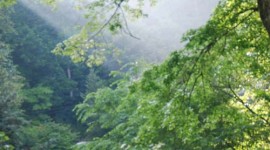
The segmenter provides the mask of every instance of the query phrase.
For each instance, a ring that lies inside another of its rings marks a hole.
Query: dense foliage
[[[0,124],[0,131],[3,131],[11,137],[13,137],[13,135],[15,131],[24,121],[22,117],[22,112],[20,108],[21,102],[20,90],[22,86],[22,77],[18,75],[18,73],[15,68],[11,61],[9,59],[9,49],[5,46],[4,46],[2,42],[2,46],[0,49],[0,83],[1,81],[0,90],[0,119],[1,117]],[[4,133],[1,132],[1,143],[0,148],[1,148],[3,140],[7,139]]]
[[[16,148],[23,149],[39,150],[42,149],[51,149],[64,150],[72,146],[75,141],[77,137],[77,135],[73,132],[71,132],[69,127],[59,124],[52,122],[41,123],[39,122],[33,122],[33,123],[19,129],[17,136],[19,142],[17,143],[16,144]]]
[[[79,33],[62,42],[63,38],[59,33],[38,16],[19,3],[11,7],[16,2],[12,0],[0,2],[0,102],[0,149],[70,149],[110,149],[114,150],[125,149],[172,149],[268,149],[270,145],[270,125],[269,118],[270,114],[269,53],[269,35],[266,29],[267,23],[255,0],[221,0],[209,21],[199,29],[190,30],[183,37],[184,48],[174,52],[160,65],[149,66],[141,61],[129,62],[125,65],[120,64],[121,60],[115,60],[120,51],[114,46],[103,41],[101,35],[105,34],[107,29],[114,33],[122,31],[135,38],[129,30],[125,16],[135,18],[145,16],[142,10],[145,1],[138,0],[135,7],[131,6],[128,0],[107,0],[88,2],[80,2],[79,9],[83,9],[89,22],[82,29]],[[55,0],[41,0],[48,4],[54,4]],[[52,48],[55,54],[66,55],[72,57],[56,56],[51,53]],[[75,120],[74,114],[84,125],[80,125]],[[87,132],[80,135],[75,131]],[[88,125],[87,131],[84,131],[86,125]]]
[[[3,33],[0,37],[0,133],[1,137],[0,138],[0,149],[4,148],[8,149],[13,147],[8,143],[10,138],[14,138],[14,134],[16,130],[24,121],[22,117],[22,111],[20,108],[22,101],[22,99],[20,91],[23,85],[23,78],[19,74],[15,66],[10,59],[10,54],[11,50],[9,45],[3,41],[3,37],[4,38],[3,34],[12,32],[12,24],[9,20],[9,18],[5,15],[7,10],[3,9],[1,10],[0,21],[1,23],[0,32]]]
[[[63,105],[69,108],[69,113],[71,114],[72,105],[81,99],[80,94],[83,90],[84,79],[83,75],[87,75],[87,71],[84,66],[76,65],[72,63],[68,58],[54,56],[51,51],[54,47],[62,38],[54,29],[38,16],[19,3],[13,7],[14,11],[9,15],[11,20],[14,24],[14,32],[5,36],[5,40],[11,45],[14,50],[12,54],[13,56],[14,63],[18,65],[18,69],[25,78],[26,80],[26,84],[24,88],[24,99],[25,103],[22,105],[28,114],[45,113],[41,110],[46,110],[48,115],[60,121],[66,122],[64,121],[71,122],[75,120],[70,118],[65,118],[65,114],[60,113],[52,114],[50,110],[59,108]],[[67,72],[69,69],[71,73],[71,77],[68,77]],[[74,92],[71,97],[70,92]]]
[[[67,149],[75,142],[77,137],[75,132],[71,131],[71,127],[61,124],[64,122],[74,122],[70,125],[76,126],[76,121],[74,115],[66,116],[67,113],[72,114],[72,109],[77,102],[81,99],[79,94],[74,94],[73,98],[78,100],[68,104],[69,108],[64,109],[58,113],[54,113],[56,105],[65,104],[66,99],[70,97],[69,92],[73,89],[79,89],[80,84],[74,86],[74,83],[64,84],[66,82],[74,82],[73,77],[83,85],[85,81],[79,78],[85,70],[83,66],[79,67],[73,64],[66,58],[57,58],[50,52],[59,40],[59,36],[37,16],[19,4],[8,8],[4,7],[0,9],[1,13],[0,20],[1,24],[0,31],[0,83],[0,130],[1,132],[0,149],[13,149],[13,145],[17,149],[27,148],[36,149],[46,149],[49,147],[43,144],[53,140],[54,146],[50,145],[51,149],[56,148],[55,143],[60,143],[61,146],[57,145],[58,149]],[[64,68],[65,68],[69,62],[70,69],[75,70],[71,80],[66,75]],[[41,140],[41,136],[50,135],[53,134]],[[38,138],[42,141],[34,141],[33,138]],[[52,118],[59,123],[54,123],[50,118]],[[40,132],[40,128],[44,128],[44,132]],[[62,83],[63,87],[58,85]],[[75,73],[76,69],[79,73]],[[86,76],[87,70],[84,74]]]
[[[182,39],[186,44],[184,49],[172,53],[170,57],[163,63],[145,72],[140,80],[131,84],[124,84],[130,88],[119,86],[115,89],[103,89],[89,95],[83,104],[77,105],[77,112],[81,120],[86,122],[88,118],[96,117],[100,126],[111,131],[101,137],[96,138],[87,143],[79,145],[78,149],[185,149],[269,149],[269,85],[268,80],[269,64],[269,38],[257,12],[256,1],[243,1],[227,0],[220,2],[213,15],[206,25],[196,30],[189,31]],[[125,114],[123,120],[121,114]],[[112,120],[107,118],[118,118]],[[117,92],[121,89],[125,91]],[[117,99],[113,98],[117,94]]]
[[[1,42],[1,57],[0,72],[1,86],[0,90],[1,100],[0,108],[1,116],[0,126],[1,136],[1,142],[0,149],[5,148],[8,146],[12,149],[11,143],[16,149],[67,149],[79,139],[78,132],[82,132],[86,127],[76,121],[75,115],[72,111],[75,105],[82,101],[82,96],[85,91],[96,91],[97,88],[108,85],[111,81],[108,75],[109,71],[105,66],[93,67],[91,72],[84,64],[74,64],[69,58],[61,56],[55,56],[51,52],[55,45],[63,39],[62,34],[58,32],[39,16],[19,2],[11,7],[4,6],[1,10],[0,22],[1,24],[0,32]],[[100,80],[100,84],[93,80],[92,76]]]

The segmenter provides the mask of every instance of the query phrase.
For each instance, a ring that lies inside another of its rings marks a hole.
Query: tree
[[[88,72],[84,64],[73,64],[69,58],[62,56],[56,56],[50,52],[57,43],[64,39],[63,37],[37,15],[29,10],[19,2],[17,4],[7,10],[13,10],[6,14],[13,23],[13,25],[15,32],[3,34],[3,40],[11,46],[14,50],[12,53],[12,59],[17,66],[21,74],[25,79],[25,84],[23,92],[24,99],[23,108],[29,116],[36,117],[40,114],[44,114],[45,113],[55,119],[55,120],[63,122],[76,123],[75,117],[71,111],[75,104],[81,101],[80,93],[84,92],[85,77]]]
[[[265,149],[269,147],[269,117],[270,113],[269,92],[269,52],[269,26],[268,13],[269,1],[259,1],[247,0],[243,1],[229,0],[222,0],[211,18],[206,25],[196,30],[189,31],[182,39],[186,44],[184,49],[172,53],[170,57],[163,63],[155,66],[145,72],[140,80],[130,80],[122,79],[111,87],[103,88],[88,94],[84,102],[76,107],[79,118],[85,122],[94,121],[96,125],[100,126],[107,131],[100,137],[95,138],[86,144],[80,145],[86,149],[104,149],[108,148],[115,149],[249,149]],[[75,62],[85,62],[92,67],[104,63],[106,51],[114,48],[104,49],[104,45],[98,37],[106,27],[113,32],[124,30],[133,37],[126,24],[125,11],[134,17],[143,16],[141,8],[143,1],[137,1],[139,8],[132,8],[126,0],[108,0],[106,1],[93,1],[88,3],[87,8],[89,14],[85,15],[92,20],[82,28],[80,33],[59,44],[54,52],[59,54],[71,56]],[[107,20],[101,21],[108,16]]]
[[[77,133],[71,131],[71,130],[68,126],[59,124],[52,122],[45,122],[47,123],[41,122],[32,122],[32,124],[20,128],[17,133],[17,138],[19,139],[16,144],[16,148],[23,149],[30,149],[34,150],[47,149],[55,149],[62,150],[69,149],[75,142],[77,137]]]
[[[261,19],[268,33],[269,35],[270,33],[270,10],[269,12],[270,8],[270,1],[268,0],[258,0],[258,7],[260,14]]]
[[[66,118],[71,119],[65,122],[77,121],[74,119],[72,120],[71,115],[67,116],[67,112],[72,113],[71,109],[73,108],[72,104],[66,109],[62,109],[59,114],[50,108],[53,106],[63,104],[63,101],[71,95],[61,96],[69,92],[74,86],[73,78],[78,78],[83,75],[77,76],[75,72],[78,67],[66,58],[67,62],[53,55],[50,51],[59,40],[59,36],[55,34],[54,30],[45,24],[42,20],[25,9],[18,4],[14,6],[15,10],[11,7],[7,8],[1,8],[0,23],[0,74],[0,128],[1,132],[0,143],[0,149],[13,149],[12,144],[17,149],[22,147],[27,148],[38,149],[46,147],[53,149],[67,149],[74,143],[78,133],[71,132],[70,127],[59,123],[49,122],[47,114],[61,117],[54,117],[55,120],[62,121]],[[65,70],[68,63],[70,68],[74,69],[72,73],[72,78],[67,78]],[[80,94],[75,93],[74,98],[78,98]],[[81,67],[77,72],[82,72]],[[44,129],[41,133],[39,129]],[[62,82],[63,87],[59,86]],[[77,103],[75,100],[71,102]],[[25,114],[21,114],[24,110]],[[32,139],[37,138],[36,141]],[[61,113],[65,114],[61,116]],[[13,62],[17,65],[16,67]],[[26,78],[21,77],[22,75]]]
[[[97,149],[121,149],[121,147],[126,141],[125,147],[132,143],[134,135],[138,129],[138,125],[143,121],[134,114],[133,114],[137,108],[136,99],[142,95],[135,94],[129,95],[129,93],[132,89],[129,88],[133,81],[137,80],[137,77],[142,73],[146,66],[146,64],[141,62],[142,63],[132,63],[125,65],[118,71],[113,71],[110,75],[119,79],[114,82],[108,87],[103,87],[95,91],[91,92],[87,94],[83,103],[77,105],[74,109],[80,121],[89,125],[89,127],[87,130],[90,137],[90,142],[83,142],[74,146],[74,149],[88,149],[90,148],[94,150]]]
[[[22,101],[22,99],[20,95],[21,89],[23,85],[22,82],[23,78],[19,75],[15,67],[12,62],[11,62],[9,53],[10,53],[8,46],[1,42],[0,43],[0,83],[1,81],[0,90],[0,119],[1,117],[0,124],[0,130],[5,132],[9,137],[13,138],[14,135],[13,135],[16,130],[24,121],[22,117],[22,111],[20,108]]]
[[[190,31],[184,35],[183,40],[186,44],[185,48],[172,53],[170,57],[163,63],[145,72],[140,80],[131,84],[129,93],[124,95],[114,102],[116,109],[123,104],[134,102],[135,109],[132,109],[125,121],[114,125],[108,133],[85,144],[89,148],[95,148],[94,145],[107,146],[113,149],[267,149],[269,146],[269,116],[270,112],[269,93],[269,55],[268,51],[269,47],[269,38],[264,26],[260,18],[256,1],[248,1],[225,0],[220,2],[213,15],[206,25],[198,29]],[[113,108],[99,110],[112,104],[105,103],[111,99],[105,98],[106,102],[99,105],[95,105],[83,108],[87,103],[79,105],[81,114],[79,118],[84,118],[85,122],[92,115],[103,113]],[[117,115],[119,111],[108,112],[109,115]],[[99,109],[95,108],[93,113],[90,107],[98,107]],[[111,92],[111,96],[105,96],[110,98],[115,94]],[[130,98],[135,96],[135,101]],[[98,103],[102,103],[103,98]],[[95,100],[99,100],[95,96]]]
[[[21,93],[21,89],[23,85],[23,79],[19,74],[16,67],[13,63],[10,56],[11,51],[10,47],[11,46],[4,42],[4,35],[9,33],[14,32],[13,25],[8,16],[6,16],[6,15],[8,11],[6,8],[1,8],[0,11],[1,12],[0,19],[1,24],[0,31],[0,84],[0,119],[1,117],[0,124],[0,130],[5,132],[8,136],[12,138],[14,133],[17,128],[24,120],[22,117],[22,112],[20,108],[22,101]]]

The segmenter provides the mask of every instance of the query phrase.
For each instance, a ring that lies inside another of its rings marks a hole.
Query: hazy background
[[[206,23],[218,2],[218,0],[158,0],[157,6],[151,7],[145,7],[144,11],[148,14],[148,18],[143,18],[136,21],[129,21],[129,28],[135,36],[140,38],[140,40],[135,39],[127,35],[121,33],[113,38],[113,42],[117,44],[118,47],[127,51],[131,55],[135,55],[138,57],[143,57],[154,62],[161,62],[170,52],[181,48],[180,39],[183,34],[190,29],[197,28]],[[51,11],[52,8],[41,6],[35,3],[31,0],[20,0],[24,5],[35,12],[60,32],[69,34],[71,26],[76,26],[85,23],[82,13],[73,8],[74,2],[73,0],[64,0],[59,5],[55,11]]]

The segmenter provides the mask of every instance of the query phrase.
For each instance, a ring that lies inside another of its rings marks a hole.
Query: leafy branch
[[[105,27],[109,25],[113,19],[117,14],[117,13],[121,7],[121,3],[122,4],[124,0],[119,1],[121,2],[116,3],[116,7],[113,13],[107,21],[99,28],[97,32],[92,35],[90,39],[91,39],[96,36],[103,31]]]
[[[252,114],[258,117],[264,121],[267,125],[270,125],[269,121],[267,120],[269,119],[267,119],[262,116],[258,114],[252,109],[249,107],[250,106],[246,104],[238,95],[237,93],[236,95],[236,93],[230,84],[229,83],[228,87],[232,93],[235,99],[239,102]]]

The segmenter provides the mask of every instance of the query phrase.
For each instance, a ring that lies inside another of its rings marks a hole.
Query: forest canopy
[[[270,0],[221,0],[207,23],[202,27],[188,31],[182,38],[183,48],[173,52],[163,63],[154,65],[131,58],[134,62],[114,57],[117,47],[105,44],[100,38],[103,32],[110,31],[112,35],[122,30],[131,37],[136,38],[129,30],[127,13],[131,19],[146,16],[143,12],[144,1],[138,0],[136,6],[130,4],[128,0],[97,0],[90,2],[84,1],[79,8],[86,11],[87,24],[81,28],[79,33],[66,39],[56,34],[52,28],[43,24],[42,19],[36,19],[34,24],[29,24],[33,15],[19,5],[14,5],[14,0],[0,2],[1,11],[5,12],[0,15],[0,44],[0,110],[1,114],[0,129],[0,149],[86,149],[110,149],[114,150],[125,149],[216,149],[268,149],[270,145],[270,82],[270,66],[269,40],[270,30],[269,16]],[[105,63],[118,64],[112,69],[106,67]],[[48,4],[53,5],[55,0],[43,0]],[[28,16],[29,21],[25,19],[20,19],[19,15]],[[14,9],[15,13],[7,10]],[[82,123],[76,122],[75,117]],[[18,41],[15,37],[23,39]],[[157,2],[152,0],[152,4]],[[38,39],[35,35],[40,35]]]

